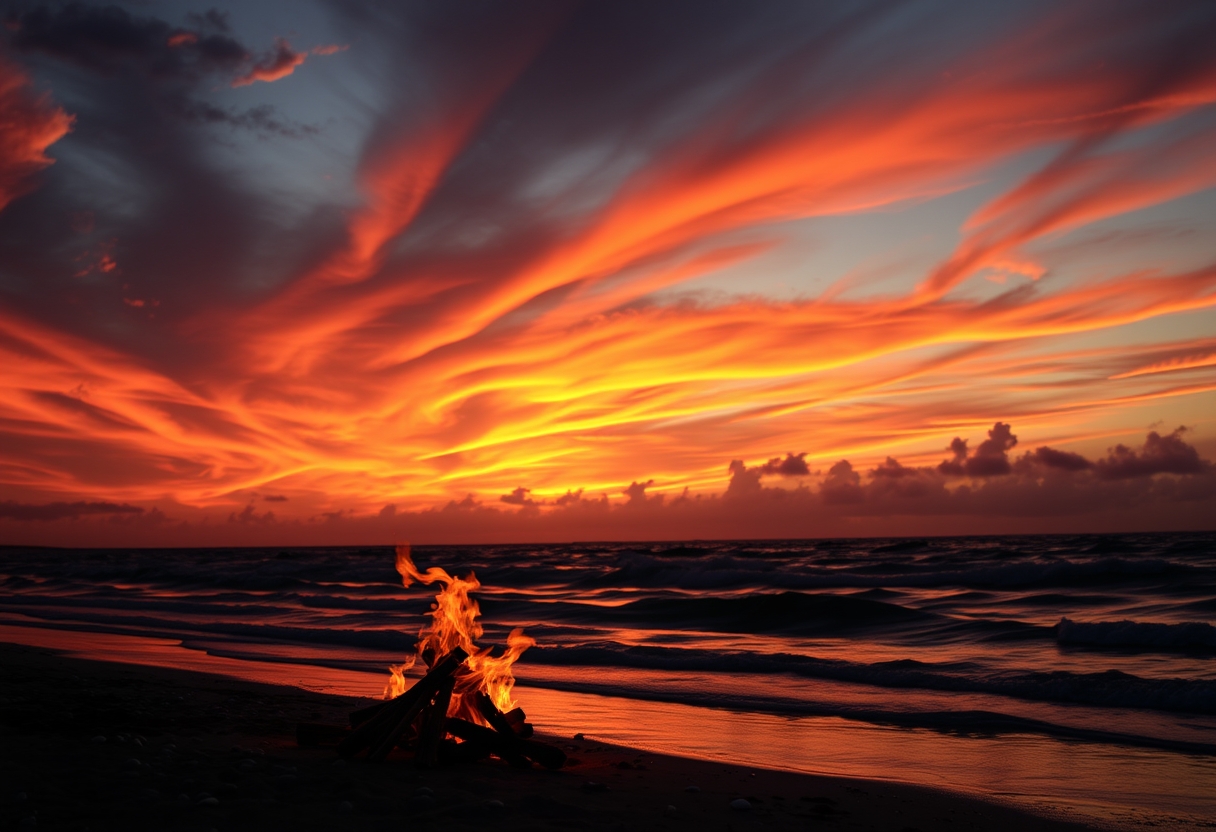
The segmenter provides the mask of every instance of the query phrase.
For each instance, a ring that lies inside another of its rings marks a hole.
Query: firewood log
[[[458,718],[450,717],[447,721],[447,732],[469,743],[476,743],[510,762],[508,755],[522,756],[530,759],[546,768],[559,770],[566,762],[566,754],[560,749],[537,740],[523,739],[513,735],[503,734],[495,730]]]
[[[473,705],[497,733],[508,739],[495,752],[513,767],[525,768],[530,765],[525,755],[521,753],[517,746],[518,736],[510,723],[496,706],[489,695],[480,690],[471,694]]]
[[[361,723],[338,746],[339,753],[346,757],[353,756],[366,748],[371,748],[377,759],[383,759],[410,725],[421,708],[432,699],[439,686],[452,676],[467,658],[467,654],[461,647],[456,647],[430,669],[426,675],[400,696],[388,702],[371,718]]]
[[[524,738],[528,738],[532,736],[534,732],[533,726],[526,721],[526,715],[521,707],[517,707],[503,714],[507,721],[510,723],[516,734]]]
[[[350,713],[349,718],[351,728],[355,728],[374,717],[393,700],[387,700],[378,702]]]
[[[429,706],[424,709],[422,721],[418,734],[418,739],[415,750],[415,763],[418,768],[431,769],[438,765],[438,747],[446,732],[445,728],[447,713],[451,699],[455,680],[449,676],[440,686]]]

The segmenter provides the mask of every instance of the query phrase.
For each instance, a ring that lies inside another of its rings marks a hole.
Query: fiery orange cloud
[[[30,177],[55,161],[46,155],[46,149],[69,132],[74,118],[52,102],[48,94],[37,94],[32,91],[29,77],[19,68],[0,55],[0,210],[4,209],[10,202],[30,189]]]
[[[722,156],[711,143],[715,132],[730,133],[732,115],[639,173],[581,234],[489,284],[473,299],[461,293],[458,309],[442,310],[392,344],[380,344],[375,365],[387,368],[468,337],[547,291],[616,276],[638,264],[732,229],[769,221],[869,210],[942,191],[944,182],[959,182],[1000,157],[1036,145],[1091,134],[1095,122],[1106,125],[1114,111],[1124,127],[1169,118],[1213,100],[1216,90],[1208,76],[1180,78],[1175,87],[1144,97],[1139,79],[1125,74],[1067,75],[1047,82],[1023,72],[1027,59],[999,61],[986,52],[960,71],[958,82],[922,90],[896,106],[887,100],[851,102],[827,118],[807,120],[749,144],[744,152]],[[1043,235],[1207,187],[1216,173],[1216,158],[1204,136],[1173,148],[1169,163],[1135,175],[1150,149],[1124,153],[1055,178],[1050,209],[1019,216],[968,241],[925,282],[926,291],[938,296],[983,267],[1012,261],[1015,249]],[[366,168],[372,199],[351,222],[351,246],[324,270],[345,280],[366,280],[381,264],[374,254],[403,233],[466,136],[473,119],[467,116],[461,127],[401,143],[390,156],[391,165],[373,158]],[[356,301],[365,311],[354,321],[266,334],[278,368],[290,354],[308,364],[317,353],[340,350],[344,332],[394,313],[396,292],[380,292],[383,303]],[[1020,40],[1003,50],[1011,54],[1049,46]],[[1042,195],[1015,189],[1017,205],[1036,204]],[[619,283],[614,296],[623,299],[628,290]],[[634,297],[652,290],[641,282]]]
[[[335,315],[327,302],[318,298],[333,286],[366,281],[383,267],[386,245],[401,236],[425,205],[442,176],[494,104],[533,59],[550,31],[544,27],[527,37],[519,38],[494,62],[489,82],[469,89],[451,90],[436,112],[411,125],[402,138],[371,149],[361,167],[359,179],[367,201],[349,220],[347,243],[255,316],[263,335],[257,350],[270,369],[284,370],[290,361],[306,367],[314,360],[309,347],[324,348],[329,336],[372,323],[385,308],[409,303],[452,287],[452,279],[436,280],[421,276],[386,287],[373,287],[363,297],[344,298],[343,311]]]
[[[1166,373],[1216,366],[1216,351],[1205,353],[1191,354],[1153,363],[1111,376],[1111,379],[1122,379],[1151,374]]]
[[[203,357],[183,369],[160,357],[96,344],[0,307],[0,416],[12,441],[0,468],[0,498],[35,495],[48,504],[142,505],[202,513],[234,526],[268,528],[287,519],[364,516],[475,510],[478,499],[539,515],[574,502],[635,507],[723,494],[733,474],[786,458],[806,463],[805,490],[845,457],[860,472],[897,453],[906,465],[936,466],[951,435],[980,436],[998,420],[1015,422],[1025,442],[1122,442],[1165,401],[1194,423],[1216,397],[1212,344],[1181,331],[1208,328],[1216,301],[1216,252],[1200,241],[1128,265],[1076,234],[1216,187],[1216,144],[1189,118],[1211,115],[1216,89],[1211,67],[1163,74],[1154,84],[1123,64],[1078,71],[1063,14],[959,58],[947,80],[913,84],[885,78],[852,94],[798,102],[791,116],[766,122],[766,96],[788,62],[748,80],[747,93],[659,143],[578,210],[555,208],[543,228],[496,245],[443,238],[427,220],[487,137],[545,49],[550,30],[513,40],[401,118],[387,118],[367,141],[352,188],[362,200],[281,284],[248,309],[228,300],[181,318],[170,333]],[[942,202],[945,194],[971,198],[930,253],[889,268],[897,279],[821,291],[809,280],[781,301],[765,293],[765,267],[809,219],[895,215]],[[281,41],[275,58],[255,67],[241,83],[285,77],[305,59]],[[132,320],[146,318],[155,296],[139,287],[114,302]],[[727,272],[741,276],[733,293],[704,291],[706,282]],[[1050,244],[1063,239],[1089,259],[1077,270]],[[503,212],[527,210],[527,198],[512,193]],[[255,511],[272,491],[276,511]],[[984,271],[1003,285],[970,280]]]

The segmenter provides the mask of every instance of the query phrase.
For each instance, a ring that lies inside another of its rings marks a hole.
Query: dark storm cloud
[[[288,138],[297,138],[320,133],[319,128],[313,125],[299,123],[280,117],[272,106],[263,104],[243,110],[232,108],[223,108],[204,101],[178,97],[166,102],[170,110],[184,120],[201,124],[220,124],[247,130],[264,135],[271,134]]]
[[[275,225],[266,194],[230,171],[218,168],[215,151],[218,127],[267,138],[303,138],[317,130],[282,117],[268,103],[236,108],[212,101],[216,81],[226,84],[252,60],[250,50],[231,36],[223,15],[209,12],[189,20],[185,28],[114,6],[44,5],[11,14],[4,37],[75,120],[72,133],[54,148],[60,163],[17,212],[0,210],[0,287],[6,301],[30,317],[140,356],[169,372],[215,359],[205,328],[193,339],[172,328],[201,310],[248,293],[243,283],[255,266],[256,251],[276,251],[274,261],[257,268],[266,281],[291,268],[300,247],[314,246],[324,234],[298,235]],[[106,269],[86,267],[104,250]],[[70,219],[81,215],[92,219],[84,226]]]
[[[286,76],[305,59],[281,39],[271,53],[256,62],[249,48],[229,36],[225,16],[213,10],[201,16],[190,16],[197,30],[175,27],[155,17],[138,17],[117,6],[98,7],[70,4],[54,9],[42,6],[24,13],[10,13],[6,20],[12,48],[19,52],[38,53],[117,79],[143,78],[154,82],[154,91],[167,114],[195,123],[220,124],[261,133],[296,137],[316,130],[278,117],[267,104],[245,110],[220,107],[192,96],[191,91],[208,76],[218,75],[238,86],[261,80],[276,80]]]
[[[55,502],[43,504],[24,504],[13,501],[2,501],[0,505],[0,518],[21,521],[53,521],[65,519],[74,519],[94,515],[139,515],[145,513],[143,508],[125,504],[118,504],[110,502]]]
[[[159,79],[186,79],[192,81],[207,73],[233,73],[250,58],[249,49],[223,33],[209,33],[178,28],[156,18],[135,16],[118,6],[90,6],[75,2],[56,8],[42,6],[23,13],[11,13],[5,18],[12,46],[19,51],[37,51],[106,74],[134,71]],[[208,13],[208,22],[222,22],[223,17]]]

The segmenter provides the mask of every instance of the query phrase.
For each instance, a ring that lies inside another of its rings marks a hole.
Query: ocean
[[[1216,824],[1216,533],[417,547],[416,565],[477,576],[485,646],[501,645],[517,626],[538,641],[516,665],[516,698],[539,729],[568,736],[576,732],[656,751],[811,772],[892,779],[975,793],[1118,828]],[[98,658],[197,668],[353,695],[380,696],[389,666],[412,654],[436,588],[400,585],[392,548],[68,549],[4,547],[0,549],[0,640],[53,645]]]

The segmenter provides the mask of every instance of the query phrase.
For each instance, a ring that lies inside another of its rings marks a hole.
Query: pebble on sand
[[[747,811],[751,810],[752,806],[750,802],[743,798],[737,798],[729,804],[732,809],[738,811]]]

